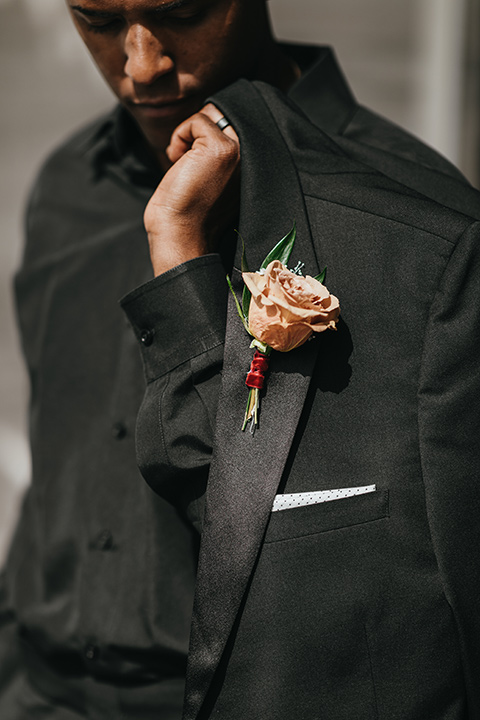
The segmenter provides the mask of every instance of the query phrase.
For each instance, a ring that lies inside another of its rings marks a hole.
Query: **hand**
[[[185,261],[217,250],[219,241],[224,231],[237,218],[239,206],[240,149],[238,138],[231,125],[221,131],[215,123],[223,116],[215,106],[209,104],[176,128],[166,151],[168,158],[173,164],[166,173],[146,207],[144,221],[148,235],[152,265],[156,276]]]

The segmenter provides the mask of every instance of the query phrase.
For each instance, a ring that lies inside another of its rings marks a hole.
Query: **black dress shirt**
[[[124,112],[118,109],[109,118],[88,128],[56,152],[43,169],[33,191],[27,218],[27,241],[22,267],[16,279],[19,324],[31,381],[30,428],[34,479],[28,491],[8,562],[6,574],[9,600],[4,618],[16,621],[22,643],[22,664],[27,676],[22,690],[3,690],[1,718],[37,717],[42,698],[66,710],[57,717],[70,717],[65,708],[90,718],[176,718],[180,717],[198,543],[196,535],[170,504],[157,497],[143,481],[136,466],[134,444],[135,420],[145,387],[138,346],[118,303],[120,297],[152,278],[146,235],[142,225],[143,208],[159,181],[158,173],[141,157],[139,135]],[[16,701],[22,695],[22,708]]]

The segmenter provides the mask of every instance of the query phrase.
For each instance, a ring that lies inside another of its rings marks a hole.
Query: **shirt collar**
[[[311,121],[315,125],[328,133],[339,134],[343,133],[357,107],[356,101],[340,68],[332,48],[324,46],[317,47],[296,45],[284,45],[285,50],[299,65],[302,71],[302,75],[289,92],[290,99],[294,101]],[[308,60],[313,54],[314,59],[307,65]]]
[[[89,158],[94,176],[99,177],[104,174],[111,175],[131,188],[133,186],[139,195],[150,195],[160,181],[162,173],[148,149],[144,140],[134,120],[121,105],[117,105],[113,111],[108,114],[97,131],[91,138],[85,154]]]

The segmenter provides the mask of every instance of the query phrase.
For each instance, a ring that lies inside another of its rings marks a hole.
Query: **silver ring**
[[[216,122],[216,124],[222,132],[226,127],[230,126],[230,123],[227,118],[223,116]]]

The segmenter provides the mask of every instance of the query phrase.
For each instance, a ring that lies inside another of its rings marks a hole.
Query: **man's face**
[[[168,143],[172,130],[184,119],[198,110],[207,96],[240,77],[253,75],[268,36],[268,23],[266,19],[265,0],[67,0],[75,25],[104,77],[121,102],[133,115],[153,149],[162,151]]]

